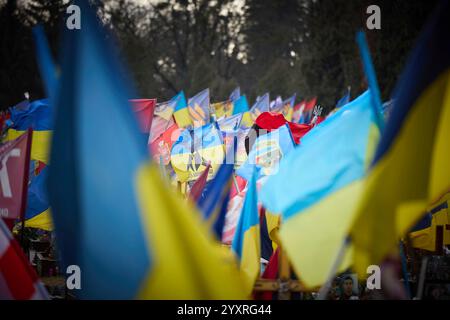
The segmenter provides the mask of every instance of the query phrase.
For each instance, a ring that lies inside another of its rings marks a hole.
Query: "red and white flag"
[[[1,218],[0,219],[0,300],[38,300],[49,299],[48,293],[43,285],[40,281],[36,273],[29,263],[18,244]]]
[[[15,140],[0,145],[0,218],[9,219],[16,219],[21,217],[25,209],[25,200],[27,196],[27,190],[28,184],[30,153],[32,134],[32,130],[28,131]]]

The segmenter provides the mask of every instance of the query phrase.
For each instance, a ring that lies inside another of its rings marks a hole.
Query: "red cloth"
[[[311,131],[312,126],[305,124],[297,124],[292,122],[288,122],[281,113],[264,112],[256,119],[255,124],[259,127],[266,130],[271,131],[277,129],[283,125],[287,123],[289,127],[293,137],[296,144],[300,144],[300,140],[310,129]]]
[[[156,104],[156,99],[131,99],[130,102],[132,106],[132,110],[133,110],[136,116],[139,123],[140,128],[143,133],[149,133],[151,127],[153,116],[154,111]]]
[[[12,235],[3,223],[3,219],[0,219],[0,278],[4,280],[1,287],[0,285],[0,300],[48,299],[47,293],[41,282],[39,280],[33,268],[30,266],[28,261],[16,241],[14,240]]]
[[[190,194],[189,192],[189,197],[192,201],[196,203],[197,201],[201,196],[206,184],[209,171],[212,165],[208,164],[207,168],[205,169],[195,182],[191,189]]]
[[[268,279],[273,280],[277,279],[278,275],[279,265],[279,249],[278,247],[276,251],[275,251],[270,259],[268,264],[261,278],[264,279]],[[253,297],[257,300],[272,300],[273,298],[273,293],[275,292],[266,291],[262,291],[264,292],[256,292]]]
[[[234,198],[236,195],[244,190],[247,184],[247,181],[243,178],[239,176],[236,175],[235,177],[239,189],[239,193],[237,189],[236,191],[236,186],[234,182],[232,185],[230,191],[230,199]]]

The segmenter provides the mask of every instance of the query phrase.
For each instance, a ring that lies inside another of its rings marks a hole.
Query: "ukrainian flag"
[[[189,99],[188,103],[188,107],[189,113],[193,123],[194,127],[199,127],[204,125],[210,122],[210,96],[209,89],[205,89],[193,97]]]
[[[123,77],[112,47],[108,46],[94,15],[86,2],[79,1],[83,14],[83,28],[78,31],[65,30],[64,60],[60,89],[57,100],[57,110],[51,154],[52,163],[49,174],[49,195],[58,241],[64,267],[75,265],[80,266],[82,288],[77,292],[80,298],[97,299],[119,299],[142,298],[171,299],[239,299],[243,297],[238,276],[229,264],[224,264],[222,254],[213,243],[194,209],[165,186],[157,166],[149,163],[147,152],[128,101],[127,80]]]
[[[270,108],[270,100],[269,93],[265,93],[262,97],[257,98],[257,100],[250,110],[244,113],[242,121],[242,124],[246,127],[251,127],[259,115],[264,112],[268,112]]]
[[[48,165],[48,158],[49,144],[51,137],[53,114],[53,110],[49,103],[48,99],[34,101],[10,108],[10,116],[11,124],[7,132],[6,141],[14,140],[23,134],[29,128],[33,129],[33,134],[31,152],[30,158],[33,160],[38,160]]]
[[[269,177],[260,190],[260,199],[266,209],[273,213],[282,213],[282,222],[279,233],[281,245],[288,255],[294,269],[306,287],[315,288],[325,282],[341,245],[347,237],[353,219],[354,209],[361,191],[361,181],[370,163],[379,134],[375,122],[375,117],[371,103],[371,92],[367,91],[358,98],[340,109],[305,135],[300,145],[281,160],[278,173]],[[351,250],[348,250],[340,268],[341,272],[350,266]]]
[[[260,273],[260,259],[261,255],[260,232],[260,227],[257,203],[256,174],[256,170],[255,170],[249,183],[248,189],[243,207],[232,243],[232,249],[240,260],[240,268],[243,275],[243,279],[244,291],[246,295],[250,295],[253,290],[254,284]]]
[[[10,108],[11,120],[11,125],[7,132],[6,141],[13,140],[25,133],[28,128],[32,128],[33,132],[30,159],[34,162],[41,162],[47,165],[49,161],[48,157],[53,125],[53,109],[50,105],[48,99],[34,101],[30,103],[26,101],[14,107]],[[25,223],[26,227],[48,230],[53,229],[48,203],[46,199],[46,187],[45,189],[46,174],[39,173],[39,175],[30,177],[30,183],[28,192],[27,205],[25,216]]]
[[[178,181],[183,182],[196,180],[206,168],[209,162],[211,164],[211,168],[209,172],[209,180],[214,176],[223,160],[225,153],[221,134],[215,123],[192,129],[187,129],[182,131],[178,139],[172,147],[171,154],[171,164],[178,177]]]
[[[46,187],[48,171],[48,166],[46,166],[36,175],[32,175],[28,189],[27,202],[27,206],[25,214],[25,227],[36,228],[51,231],[53,230],[53,225],[50,212],[49,203],[47,195],[47,189]]]
[[[233,112],[232,114],[234,115],[242,113],[248,112],[249,108],[247,99],[245,95],[241,96],[240,97],[240,98],[233,102]]]
[[[183,91],[181,91],[177,96],[172,99],[176,99],[176,105],[175,105],[173,114],[175,121],[180,128],[184,128],[189,126],[192,125],[192,121],[188,110],[185,96]]]
[[[358,209],[358,216],[351,233],[355,251],[355,269],[361,275],[366,275],[367,265],[378,264],[398,243],[398,239],[408,232],[426,211],[428,206],[450,190],[450,43],[448,39],[450,28],[450,8],[449,1],[442,1],[421,35],[402,75],[393,97],[394,105],[376,153],[371,170],[365,182],[363,199]]]
[[[447,230],[450,225],[449,219],[448,202],[446,200],[439,205],[431,209],[416,227],[409,235],[412,247],[421,249],[433,252],[438,251],[439,247],[450,244],[450,230]],[[441,227],[443,236],[441,240],[437,236],[437,227]],[[439,239],[443,242],[438,242]]]
[[[197,204],[203,215],[204,220],[206,221],[213,231],[218,240],[222,239],[222,233],[225,221],[232,182],[234,170],[234,159],[237,143],[236,137],[234,143],[229,149],[226,156],[223,161],[223,162],[214,178],[207,187],[205,192],[199,199]]]

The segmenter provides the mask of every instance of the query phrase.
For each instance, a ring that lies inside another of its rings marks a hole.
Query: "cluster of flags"
[[[58,78],[43,35],[36,30],[38,57],[50,99],[23,102],[11,108],[4,145],[0,147],[1,196],[11,202],[8,207],[1,205],[0,212],[4,218],[23,219],[26,227],[55,230],[63,266],[78,265],[83,273],[79,298],[144,299],[250,299],[255,281],[261,276],[268,279],[276,277],[280,249],[287,254],[294,270],[305,287],[313,289],[325,283],[341,249],[345,252],[339,261],[337,272],[352,268],[364,277],[368,265],[378,264],[394,250],[399,239],[410,233],[413,245],[428,250],[436,250],[436,232],[443,232],[443,244],[450,244],[448,205],[450,190],[450,110],[449,89],[450,44],[441,40],[449,25],[448,1],[439,9],[422,35],[395,92],[392,109],[384,127],[384,117],[375,105],[379,93],[371,87],[352,101],[349,89],[327,116],[322,115],[316,98],[296,103],[296,93],[284,101],[280,96],[271,102],[269,92],[259,96],[251,107],[238,86],[224,102],[211,103],[209,88],[187,99],[182,90],[167,102],[158,103],[156,99],[136,99],[113,48],[88,5],[83,2],[83,28],[77,32],[65,31],[64,57]],[[34,289],[21,294],[21,298],[45,297],[34,274],[30,271],[27,276]],[[0,266],[3,262],[2,254],[11,243],[7,228],[0,224]],[[5,168],[15,173],[11,183],[19,196],[11,198],[4,182]],[[10,161],[12,149],[23,151],[14,164]],[[270,263],[263,273],[262,261]]]

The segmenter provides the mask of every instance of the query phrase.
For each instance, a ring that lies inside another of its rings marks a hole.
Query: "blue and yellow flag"
[[[270,107],[270,100],[269,93],[265,93],[262,97],[258,97],[255,103],[250,110],[244,113],[242,121],[243,126],[247,127],[251,127],[256,119],[261,113],[269,111]]]
[[[49,143],[51,138],[51,134],[53,117],[53,109],[50,105],[48,99],[31,101],[30,103],[20,104],[20,106],[10,108],[11,119],[10,119],[11,123],[7,131],[6,141],[14,140],[24,133],[29,128],[33,129],[32,147],[30,156],[32,160],[38,160],[44,163],[48,164]]]
[[[244,289],[246,294],[250,295],[253,289],[253,286],[260,273],[260,259],[261,255],[260,226],[257,202],[257,196],[256,181],[257,177],[255,169],[250,180],[243,207],[232,243],[232,249],[239,258],[241,271],[244,277],[243,280]]]
[[[232,266],[223,263],[222,254],[213,243],[194,208],[184,201],[166,187],[155,164],[151,164],[134,116],[128,103],[128,82],[123,76],[112,46],[108,45],[93,12],[86,2],[79,1],[83,14],[83,28],[77,31],[65,30],[64,64],[57,102],[57,113],[52,144],[49,178],[49,197],[64,268],[70,265],[77,265],[81,271],[81,290],[76,291],[80,298],[95,299],[129,299],[133,298],[174,299],[239,299],[243,297],[238,276]]]
[[[280,162],[289,152],[293,150],[295,145],[288,125],[286,124],[279,128],[257,138],[256,139],[245,163],[237,169],[236,174],[249,181],[254,171],[256,171],[256,175],[258,180],[262,177],[269,176],[277,174],[279,168]]]
[[[245,114],[244,113],[249,111],[249,108],[247,99],[245,95],[241,95],[240,98],[233,102],[233,110],[232,114],[235,115],[241,113]]]
[[[229,198],[230,191],[233,179],[234,169],[234,161],[237,145],[237,138],[235,137],[233,145],[230,146],[224,160],[213,180],[208,185],[205,191],[199,199],[197,204],[205,219],[210,226],[218,240],[222,240],[222,235]]]
[[[187,106],[186,99],[183,91],[182,90],[179,94],[172,99],[176,101],[173,114],[175,121],[180,128],[185,128],[192,125],[192,120],[189,114],[189,112]]]
[[[282,213],[283,219],[279,234],[283,248],[287,253],[295,271],[307,287],[314,288],[324,283],[330,271],[340,247],[348,234],[353,218],[354,208],[357,203],[361,182],[370,163],[379,135],[375,122],[375,117],[371,104],[371,92],[367,91],[351,103],[343,107],[304,136],[299,146],[282,160],[277,174],[269,177],[260,192],[260,199],[266,209],[272,213]],[[349,250],[340,269],[342,271],[350,265],[350,250]]]
[[[193,123],[193,127],[200,127],[205,125],[210,122],[210,96],[209,89],[205,89],[193,97],[188,100],[188,107],[189,113]]]
[[[33,133],[30,158],[33,164],[41,162],[48,165],[49,159],[49,148],[53,126],[53,109],[50,105],[48,99],[43,99],[30,102],[25,102],[10,108],[10,126],[7,131],[6,137],[6,141],[13,140],[25,133],[28,128],[33,128]],[[27,207],[25,217],[25,222],[27,227],[48,230],[52,230],[53,227],[46,194],[45,184],[47,175],[41,173],[36,176],[31,175],[27,201]]]
[[[185,92],[181,91],[179,93],[168,101],[163,103],[157,104],[155,108],[154,115],[154,116],[158,116],[166,120],[167,121],[169,121],[177,108],[178,108],[178,110],[182,108],[186,105],[184,93]]]
[[[48,166],[46,166],[37,174],[32,173],[31,175],[30,182],[28,187],[27,206],[25,214],[25,225],[26,227],[42,229],[49,231],[53,230],[53,224],[51,218],[49,203],[47,195],[47,185],[46,187],[48,171]]]
[[[450,102],[449,98],[450,88],[450,43],[447,39],[450,31],[450,1],[442,1],[421,35],[394,92],[393,98],[394,104],[379,145],[376,152],[374,161],[365,183],[363,197],[358,209],[358,217],[352,229],[351,234],[355,250],[355,269],[361,276],[365,276],[367,266],[377,264],[398,245],[398,239],[408,232],[411,228],[425,213],[428,206],[450,190]]]
[[[225,153],[221,134],[215,123],[200,127],[192,129],[186,129],[182,131],[178,139],[172,147],[171,154],[171,164],[177,175],[178,181],[183,182],[196,180],[206,168],[209,162],[211,166],[208,177],[208,181],[214,176],[223,160]]]

